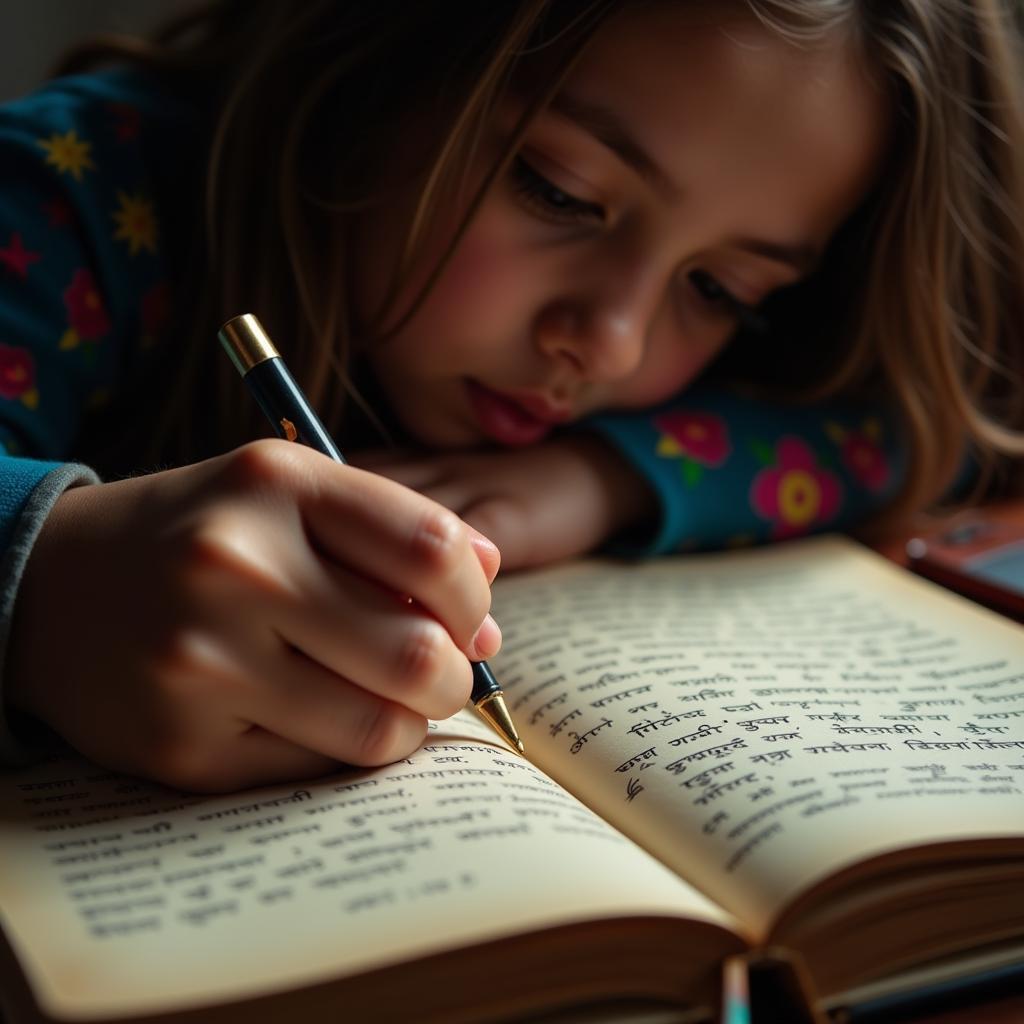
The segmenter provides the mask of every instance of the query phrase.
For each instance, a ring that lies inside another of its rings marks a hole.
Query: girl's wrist
[[[638,532],[652,526],[658,515],[658,500],[655,492],[648,482],[622,454],[600,436],[589,433],[579,433],[568,436],[563,440],[567,447],[583,459],[593,472],[600,492],[604,496],[608,528],[606,536],[612,537],[625,532]]]

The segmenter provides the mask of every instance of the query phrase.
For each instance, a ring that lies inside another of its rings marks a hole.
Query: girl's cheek
[[[465,320],[467,326],[503,318],[521,302],[523,289],[529,275],[529,264],[499,240],[471,231],[462,241],[444,269],[427,302],[427,306],[436,314],[448,317],[457,315]]]

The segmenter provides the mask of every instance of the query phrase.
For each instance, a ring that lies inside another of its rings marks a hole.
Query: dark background
[[[91,32],[113,31],[145,32],[176,9],[184,7],[188,0],[0,0],[0,102],[16,97],[38,86],[59,54],[68,46]]]

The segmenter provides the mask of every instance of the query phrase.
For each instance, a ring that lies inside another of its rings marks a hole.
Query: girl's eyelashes
[[[512,182],[517,192],[540,215],[550,220],[563,223],[577,223],[584,222],[599,223],[605,221],[605,210],[601,205],[578,198],[558,187],[529,163],[520,155],[516,155],[511,166]]]
[[[688,275],[690,283],[704,301],[730,315],[745,329],[761,333],[767,331],[767,323],[763,315],[755,308],[739,299],[718,282],[711,274],[701,270],[693,270]]]
[[[510,169],[513,187],[531,209],[545,219],[557,223],[580,224],[600,224],[606,221],[606,209],[599,204],[582,199],[563,190],[535,168],[521,155],[516,155]],[[706,270],[692,270],[688,276],[689,282],[706,305],[733,318],[742,328],[763,334],[768,328],[767,321],[757,309],[736,297]]]

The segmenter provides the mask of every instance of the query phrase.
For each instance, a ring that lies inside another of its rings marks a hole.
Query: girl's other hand
[[[424,494],[457,513],[466,522],[493,540],[501,550],[503,569],[512,570],[545,564],[590,552],[624,529],[644,527],[655,515],[656,499],[646,482],[609,445],[594,435],[571,435],[522,448],[409,457],[380,452],[358,457],[358,463]]]
[[[490,581],[498,570],[497,548],[438,504],[383,477],[334,462],[303,446],[268,439],[194,466],[116,482],[72,489],[59,498],[34,547],[17,598],[7,686],[12,704],[45,722],[81,752],[102,764],[188,789],[222,790],[323,773],[339,762],[363,765],[385,764],[410,754],[425,736],[427,718],[445,719],[467,703],[471,687],[470,659],[490,658],[500,645],[500,633],[488,614]]]

